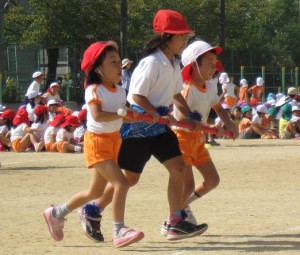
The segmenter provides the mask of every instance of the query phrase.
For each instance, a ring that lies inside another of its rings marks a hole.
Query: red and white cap
[[[218,56],[222,51],[222,48],[219,46],[212,46],[206,42],[202,41],[196,41],[192,43],[183,51],[182,58],[182,63],[184,67],[183,68],[181,72],[184,82],[189,76],[192,63],[194,61],[200,56],[210,51],[214,51]]]

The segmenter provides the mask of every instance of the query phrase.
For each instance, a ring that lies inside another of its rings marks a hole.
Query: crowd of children
[[[59,93],[60,88],[59,84],[55,82],[51,83],[46,93],[42,94],[40,91],[40,85],[44,76],[42,72],[36,71],[32,76],[34,80],[28,89],[23,102],[17,111],[3,107],[0,112],[0,152],[11,151],[20,152],[31,151],[42,152],[40,151],[55,152],[83,152],[83,137],[86,130],[86,115],[87,113],[85,108],[78,112],[74,112],[70,109],[64,107],[60,98]]]

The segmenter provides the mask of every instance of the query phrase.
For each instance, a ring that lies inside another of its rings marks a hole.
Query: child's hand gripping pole
[[[128,111],[124,109],[119,109],[117,113],[118,113],[119,116],[125,117],[129,119],[132,119],[146,122],[151,123],[153,123],[153,118],[151,115],[147,114],[139,114],[136,118],[133,114],[132,111]],[[191,130],[194,129],[193,125],[190,123],[182,121],[178,121],[175,125],[175,126],[189,129]],[[215,128],[213,128],[203,127],[202,130],[203,132],[208,133],[217,134],[218,132],[219,131]],[[157,122],[157,123],[162,124],[169,125],[169,121],[167,119],[163,118],[159,118]],[[232,137],[232,133],[229,131],[225,131],[224,134],[224,136]]]

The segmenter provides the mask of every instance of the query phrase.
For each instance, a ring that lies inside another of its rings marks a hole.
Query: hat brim
[[[191,30],[175,30],[177,31],[171,30],[164,30],[166,31],[155,32],[158,33],[165,33],[177,35],[178,34],[189,34],[191,36],[195,36],[195,32]]]
[[[122,68],[128,65],[128,64],[132,64],[133,62],[134,61],[129,61],[125,63],[122,65]]]

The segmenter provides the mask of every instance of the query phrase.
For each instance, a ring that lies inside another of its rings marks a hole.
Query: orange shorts
[[[225,101],[227,105],[231,108],[236,105],[237,101],[236,98],[230,97],[226,97]]]
[[[173,129],[173,130],[177,137],[179,142],[179,146],[182,153],[183,157],[184,160],[187,165],[194,165],[194,166],[203,164],[208,162],[212,160],[208,151],[205,147],[206,140],[205,136],[203,132],[188,132],[183,130],[179,130]]]
[[[12,147],[15,152],[22,152],[26,149],[22,147],[21,141],[22,139],[21,138],[14,140],[12,143]]]
[[[63,148],[62,150],[63,144],[66,142],[64,141],[59,141],[61,142],[57,142],[57,148],[58,152],[64,153],[63,152]]]
[[[121,138],[119,132],[109,133],[97,134],[87,131],[85,132],[84,139],[84,153],[86,161],[87,168],[92,168],[95,164],[100,163],[107,160],[113,160],[117,162],[118,155],[121,144]]]
[[[55,152],[54,148],[53,150],[53,145],[57,142],[52,141],[52,142],[47,143],[45,146],[47,152]]]

